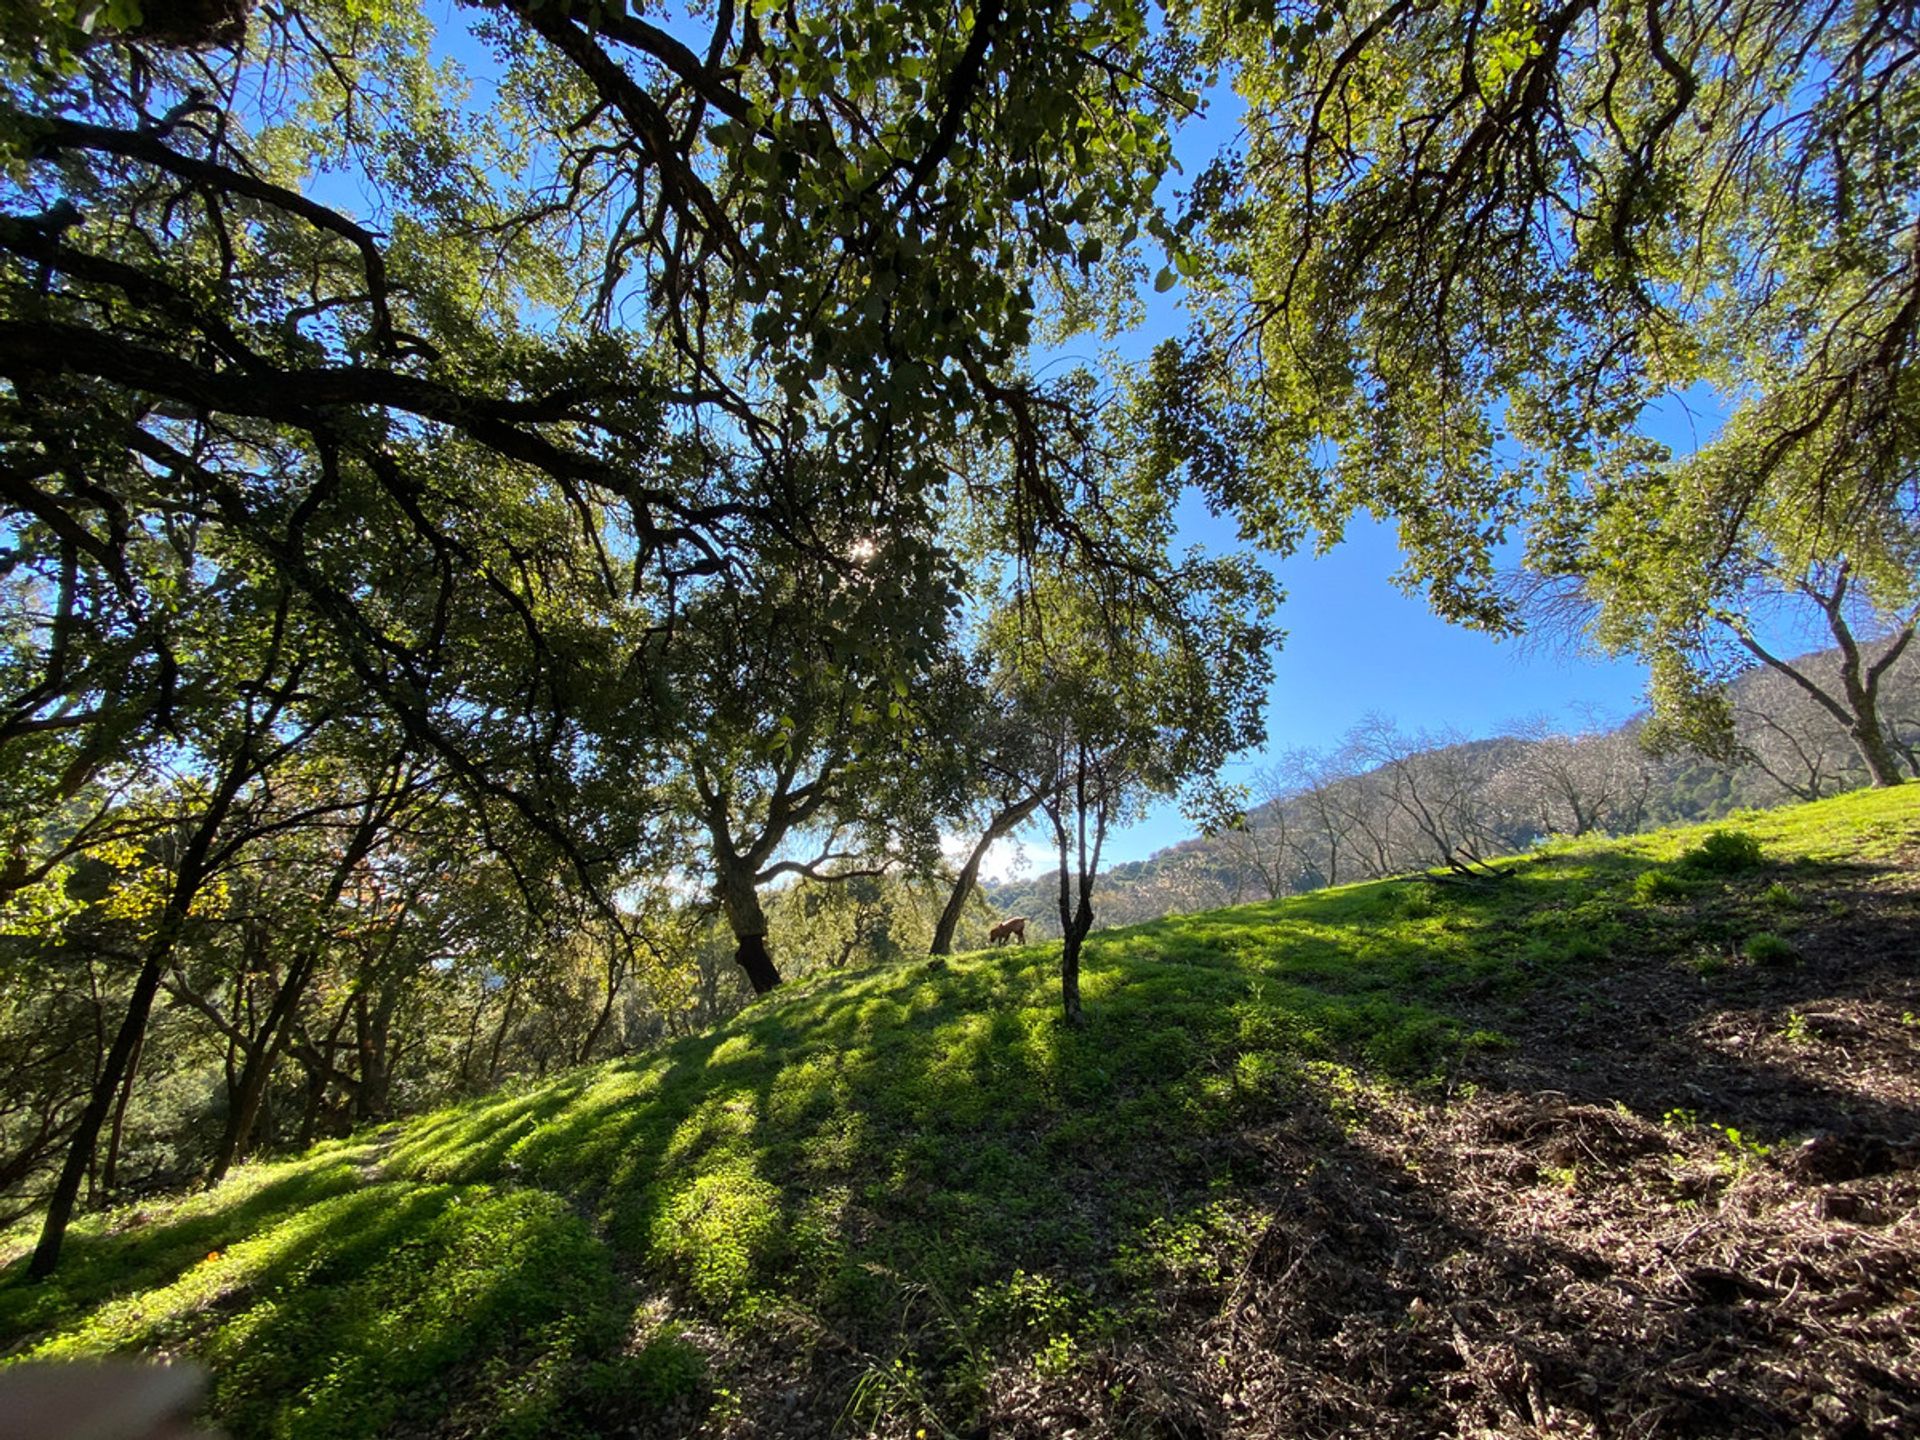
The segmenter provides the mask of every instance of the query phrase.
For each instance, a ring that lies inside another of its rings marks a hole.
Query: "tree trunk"
[[[509,984],[504,1014],[497,1030],[490,1050],[487,1074],[489,1087],[497,1082],[501,1053],[514,1017],[520,990],[520,981],[517,976]]]
[[[1042,795],[1037,793],[999,812],[993,819],[969,856],[956,881],[949,899],[938,921],[929,950],[930,956],[951,954],[955,934],[966,904],[975,888],[979,869],[992,845],[1023,823],[1040,805]]]
[[[1867,767],[1873,786],[1878,787],[1896,786],[1903,782],[1901,767],[1876,718],[1869,714],[1850,730],[1850,737]]]
[[[217,1154],[208,1174],[208,1184],[218,1183],[236,1161],[247,1153],[266,1089],[289,1033],[293,1012],[305,988],[312,966],[311,957],[301,957],[290,970],[269,1011],[266,1024],[247,1051],[236,1086],[230,1094],[227,1120]]]
[[[41,1235],[28,1268],[30,1279],[43,1279],[54,1271],[81,1186],[94,1160],[101,1131],[133,1055],[141,1044],[153,1003],[175,945],[206,876],[209,850],[237,793],[251,771],[251,760],[245,758],[228,769],[184,848],[168,899],[156,926],[119,1030],[93,1085],[91,1097],[75,1129],[64,1165],[48,1204]]]
[[[1106,776],[1095,762],[1091,773],[1085,742],[1077,744],[1074,791],[1071,800],[1075,820],[1074,833],[1070,838],[1064,813],[1069,798],[1057,793],[1047,806],[1055,833],[1059,862],[1058,907],[1063,933],[1061,980],[1064,1020],[1070,1027],[1084,1022],[1079,983],[1079,964],[1082,945],[1094,919],[1090,896],[1098,873],[1107,819]],[[1095,828],[1090,849],[1088,841],[1089,811]]]
[[[307,1070],[307,1081],[302,1113],[295,1141],[295,1150],[304,1151],[311,1146],[314,1140],[320,1112],[328,1085],[326,1070],[318,1066],[309,1066]]]
[[[320,957],[318,949],[310,946],[296,955],[269,1009],[265,1023],[247,1050],[237,1085],[231,1086],[228,1116],[221,1143],[208,1177],[210,1185],[222,1179],[235,1161],[248,1153],[273,1071],[291,1035],[296,1014]],[[333,867],[321,908],[325,914],[338,904],[354,872],[371,851],[397,798],[389,791],[384,805],[369,800],[353,837]]]
[[[73,1135],[63,1167],[48,1204],[41,1235],[28,1270],[31,1279],[44,1279],[54,1271],[81,1187],[92,1164],[101,1131],[132,1056],[141,1040],[178,926],[172,913],[163,922],[137,979],[123,1021],[92,1088],[92,1094]]]
[[[1061,982],[1064,1018],[1069,1025],[1078,1026],[1084,1020],[1079,985],[1080,957],[1083,942],[1091,927],[1093,915],[1089,896],[1083,891],[1071,921],[1065,925],[1061,966]],[[1062,887],[1062,912],[1064,917],[1068,908],[1066,897],[1067,883],[1063,874]]]
[[[623,942],[610,942],[607,977],[607,997],[575,1058],[575,1064],[584,1064],[589,1060],[611,1019],[621,985],[625,978],[625,966],[617,961],[617,949],[611,948]]]
[[[144,1043],[144,1026],[128,1060],[126,1076],[114,1111],[106,1155],[102,1169],[101,1185],[103,1193],[110,1197],[115,1185],[117,1165],[123,1134],[125,1117],[136,1082]]]
[[[1844,611],[1851,576],[1850,562],[1842,559],[1826,592],[1808,584],[1802,587],[1825,611],[1830,629],[1841,652],[1839,675],[1845,705],[1829,694],[1811,678],[1767,651],[1741,624],[1734,627],[1738,640],[1757,658],[1791,680],[1840,723],[1862,757],[1875,788],[1896,785],[1903,781],[1899,765],[1878,718],[1879,681],[1910,644],[1917,626],[1908,619],[1878,659],[1866,664]]]
[[[771,957],[764,934],[739,936],[734,958],[746,974],[756,994],[766,994],[781,984],[781,977]]]
[[[1864,665],[1857,643],[1840,614],[1836,603],[1828,619],[1842,650],[1841,681],[1852,719],[1848,728],[1850,738],[1867,766],[1874,787],[1889,787],[1903,782],[1900,764],[1882,726],[1878,715],[1879,683],[1884,672],[1904,650],[1913,632],[1909,625],[1876,663]]]
[[[768,922],[759,900],[752,876],[742,871],[725,870],[719,875],[716,888],[730,928],[736,939],[735,960],[745,972],[756,994],[767,994],[782,982],[767,945]]]

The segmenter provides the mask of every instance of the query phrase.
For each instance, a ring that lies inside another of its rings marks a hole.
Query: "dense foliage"
[[[1194,6],[1193,28],[1246,103],[1245,137],[1193,186],[1183,220],[1205,317],[1188,342],[1156,357],[1167,451],[1268,543],[1335,539],[1356,510],[1397,519],[1409,582],[1424,586],[1443,613],[1499,630],[1527,618],[1501,573],[1505,543],[1524,539],[1528,564],[1592,602],[1597,638],[1652,660],[1662,715],[1711,732],[1713,689],[1728,673],[1711,649],[1715,625],[1764,596],[1844,566],[1870,611],[1911,618],[1919,516],[1911,365],[1920,325],[1913,201],[1920,146],[1915,36],[1899,4],[1572,0],[1514,5],[1398,0],[1370,6],[1266,0]],[[1676,397],[1728,415],[1690,454],[1646,438],[1650,405],[1674,411]]]

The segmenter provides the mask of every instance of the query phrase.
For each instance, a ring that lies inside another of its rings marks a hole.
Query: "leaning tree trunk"
[[[247,1155],[271,1075],[289,1037],[294,1012],[302,997],[315,960],[310,953],[296,959],[273,1002],[265,1026],[248,1047],[237,1084],[231,1093],[227,1120],[216,1155],[207,1177],[209,1185],[220,1182],[237,1160]]]
[[[118,1032],[92,1088],[90,1099],[73,1133],[68,1153],[48,1204],[40,1238],[27,1270],[31,1279],[45,1279],[55,1269],[81,1186],[94,1162],[100,1134],[135,1055],[141,1047],[152,1006],[173,951],[207,874],[209,849],[252,765],[244,760],[228,769],[182,852],[170,895],[160,914]]]
[[[80,1190],[93,1161],[100,1133],[143,1034],[186,907],[169,908],[153,940],[129,1000],[127,1010],[69,1144],[68,1153],[47,1208],[40,1239],[28,1268],[30,1278],[43,1279],[54,1271]]]
[[[949,899],[938,921],[929,949],[931,955],[951,954],[955,934],[965,907],[976,885],[980,867],[992,845],[1024,823],[1040,804],[1042,796],[1036,793],[997,814],[969,856],[956,881]]]
[[[611,1020],[622,983],[626,977],[624,964],[620,963],[617,946],[626,942],[617,936],[609,945],[606,996],[594,1022],[576,1054],[575,1064],[586,1064]]]
[[[1875,788],[1902,784],[1904,778],[1900,762],[1879,718],[1879,680],[1886,663],[1871,666],[1862,674],[1861,658],[1853,645],[1849,642],[1843,649],[1841,679],[1851,715],[1847,733],[1866,766]],[[1887,663],[1906,646],[1904,640],[1884,658]]]
[[[735,960],[741,967],[757,995],[767,994],[782,982],[767,944],[768,922],[751,875],[741,871],[726,870],[720,874],[716,887],[730,929],[736,940]]]
[[[126,1115],[137,1080],[145,1036],[144,1027],[136,1040],[128,1061],[127,1070],[113,1114],[106,1155],[101,1174],[101,1191],[110,1198],[115,1187],[117,1166],[121,1147]]]
[[[237,1086],[230,1090],[229,1112],[220,1145],[208,1176],[209,1184],[219,1182],[237,1160],[248,1154],[271,1078],[290,1037],[296,1015],[321,956],[318,946],[308,946],[297,953],[270,1008],[264,1027],[248,1046]],[[395,800],[391,793],[385,806],[369,803],[349,844],[337,858],[320,909],[325,914],[338,904],[354,872],[372,850]]]
[[[1850,730],[1850,738],[1866,765],[1873,785],[1878,788],[1902,784],[1904,779],[1900,763],[1877,721],[1869,718]]]

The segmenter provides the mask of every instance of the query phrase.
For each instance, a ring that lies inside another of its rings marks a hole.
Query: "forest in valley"
[[[687,1055],[736,1021],[804,1049],[820,988],[987,944],[989,924],[1023,914],[1049,946],[1046,1046],[1095,1047],[1110,926],[1431,873],[1423,906],[1500,890],[1558,847],[1858,790],[1888,791],[1920,773],[1920,41],[1894,0],[0,0],[0,1321],[26,1335],[73,1231],[83,1293],[102,1227],[156,1199],[460,1103],[651,1053]],[[1650,673],[1645,711],[1624,724],[1523,721],[1501,737],[1360,719],[1339,746],[1272,754],[1265,707],[1287,679],[1286,608],[1273,564],[1337,547],[1365,519],[1396,526],[1398,580],[1446,620],[1499,636],[1632,659]],[[1798,871],[1769,877],[1789,902],[1713,888],[1759,872],[1743,840],[1616,865],[1662,964],[1821,962],[1742,910],[1808,908]],[[1302,1055],[1365,1054],[1403,1079],[1518,1020],[1409,1019],[1387,988],[1337,1024],[1302,1021]],[[836,1378],[843,1418],[945,1427],[983,1404],[974,1378],[933,1393]],[[1177,804],[1200,838],[1115,871],[1110,842],[1152,808]],[[1901,874],[1903,810],[1816,810],[1865,824]],[[682,1240],[645,1251],[720,1316],[744,1293],[671,1271]],[[757,1221],[698,1233],[701,1256],[753,1255]],[[1815,822],[1770,841],[1809,865],[1839,864]],[[1691,449],[1654,438],[1653,418],[1680,406],[1703,417]],[[1683,942],[1660,928],[1684,897],[1709,938]],[[1831,910],[1906,922],[1833,881]],[[1193,544],[1180,516],[1205,511],[1234,545]],[[1340,925],[1369,924],[1371,900],[1324,899]],[[1029,878],[981,880],[1019,839]],[[1643,894],[1629,865],[1681,866]],[[477,1409],[420,1433],[482,1433]]]

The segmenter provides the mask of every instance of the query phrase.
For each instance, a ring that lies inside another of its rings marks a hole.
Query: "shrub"
[[[1415,920],[1428,918],[1438,913],[1441,907],[1436,896],[1428,890],[1409,889],[1399,893],[1396,899],[1397,912],[1401,918]]]
[[[698,1176],[678,1191],[654,1225],[653,1258],[666,1266],[705,1303],[717,1308],[737,1306],[785,1258],[786,1238],[779,1190],[755,1174],[746,1160],[738,1160],[727,1167]]]
[[[1747,958],[1758,965],[1771,966],[1785,966],[1793,964],[1798,957],[1794,948],[1789,942],[1770,932],[1761,932],[1748,937],[1744,944],[1743,951]]]
[[[707,1375],[703,1354],[684,1337],[678,1325],[666,1324],[637,1352],[600,1363],[590,1369],[583,1388],[589,1405],[615,1408],[632,1399],[650,1408],[663,1408],[699,1390]]]
[[[1644,903],[1653,903],[1681,898],[1691,893],[1691,887],[1684,879],[1666,870],[1649,870],[1635,877],[1632,888],[1635,899]]]
[[[1700,873],[1715,874],[1736,874],[1756,868],[1763,862],[1762,850],[1758,839],[1743,831],[1718,830],[1710,833],[1701,844],[1683,854],[1678,863],[1683,868]]]

